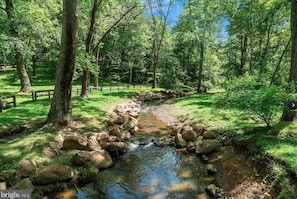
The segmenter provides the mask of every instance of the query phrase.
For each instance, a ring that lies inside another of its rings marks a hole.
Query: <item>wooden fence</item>
[[[32,101],[36,101],[38,97],[45,96],[46,96],[50,99],[52,95],[53,97],[54,90],[38,90],[36,91],[32,91]]]
[[[0,113],[2,112],[4,107],[5,103],[13,103],[14,107],[16,107],[16,96],[14,95],[10,96],[0,97]]]
[[[149,87],[141,85],[134,86],[136,85],[120,85],[116,86],[109,86],[91,87],[88,88],[88,92],[92,93],[94,91],[101,91],[99,92],[108,91],[121,90],[128,89],[126,90],[135,89],[146,89]],[[53,96],[54,92],[54,90],[35,90],[37,91],[32,91],[31,96],[32,94],[32,101],[38,101],[36,100],[40,97],[48,97],[49,99]],[[14,107],[16,107],[16,96],[14,95],[10,96],[0,96],[0,113],[3,112],[3,108],[5,108],[6,103],[8,104],[13,103]],[[76,92],[77,95],[80,95],[81,88],[73,88],[72,91],[74,93]]]

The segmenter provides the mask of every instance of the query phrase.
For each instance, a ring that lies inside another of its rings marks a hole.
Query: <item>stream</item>
[[[197,156],[189,154],[184,154],[180,152],[173,147],[156,147],[151,140],[171,133],[164,123],[157,118],[148,108],[141,112],[139,120],[139,125],[140,129],[136,136],[130,144],[131,148],[116,164],[113,168],[110,168],[100,172],[98,178],[98,183],[93,186],[98,194],[95,198],[120,199],[136,199],[145,198],[149,199],[188,198],[207,198],[204,190],[206,185],[205,181],[209,178],[205,166]]]

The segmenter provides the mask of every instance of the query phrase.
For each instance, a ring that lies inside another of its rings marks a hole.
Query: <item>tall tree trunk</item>
[[[72,85],[76,54],[77,37],[78,27],[78,0],[63,0],[63,20],[61,44],[61,51],[59,61],[59,66],[56,73],[56,80],[54,94],[50,110],[48,116],[47,123],[59,126],[66,126],[72,123],[72,107],[71,103]]]
[[[240,67],[238,71],[240,77],[241,76],[245,74],[245,68],[247,53],[247,44],[248,38],[245,34],[241,40],[241,52]]]
[[[18,49],[15,49],[15,61],[17,68],[17,73],[20,80],[21,86],[20,92],[25,92],[25,93],[33,91],[32,90],[32,88],[30,79],[25,67],[23,55]],[[13,37],[17,38],[19,37],[17,25],[13,23],[14,21],[13,17],[14,9],[13,1],[11,0],[5,0],[5,9],[4,9],[7,15],[8,19],[11,23],[10,26],[10,32]]]
[[[92,44],[95,31],[96,17],[96,13],[102,1],[102,0],[98,4],[98,0],[94,0],[93,5],[92,11],[91,12],[91,16],[90,25],[86,41],[86,53],[91,53]],[[82,84],[81,92],[80,96],[84,98],[86,98],[88,97],[88,93],[89,79],[90,73],[87,67],[83,69]]]
[[[83,69],[82,84],[80,97],[84,98],[88,98],[88,94],[89,78],[90,73],[89,70],[86,68]]]
[[[197,93],[201,93],[204,92],[205,89],[202,88],[202,74],[203,70],[204,56],[204,41],[201,40],[200,43],[200,58],[199,67],[198,78],[197,89]]]
[[[95,59],[95,64],[97,68],[98,66],[96,73],[94,75],[94,86],[95,88],[99,88],[99,78],[98,74],[99,66],[98,68],[99,64],[99,55],[100,49],[99,47],[94,49]]]
[[[294,92],[296,92],[297,84],[297,2],[296,0],[292,0],[291,9],[291,40],[292,38],[291,47],[291,64],[289,77],[288,82],[293,84],[294,86]],[[289,110],[288,108],[285,108],[282,115],[282,121],[295,121],[296,119],[297,114],[296,111]]]

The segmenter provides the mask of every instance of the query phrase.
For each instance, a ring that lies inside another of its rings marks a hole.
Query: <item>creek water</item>
[[[139,124],[140,129],[136,136],[135,142],[131,144],[132,148],[118,161],[114,167],[100,172],[98,178],[98,182],[94,188],[98,193],[97,198],[116,199],[140,199],[144,198],[148,199],[179,198],[183,199],[188,198],[207,198],[204,190],[207,178],[207,172],[204,165],[196,155],[184,154],[172,147],[157,147],[151,142],[141,145],[137,144],[137,140],[150,140],[170,133],[165,124],[161,121],[149,110],[145,110],[140,113]]]

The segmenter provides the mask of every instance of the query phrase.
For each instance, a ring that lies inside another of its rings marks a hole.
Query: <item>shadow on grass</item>
[[[21,160],[27,158],[31,158],[35,159],[39,157],[46,143],[53,141],[55,141],[57,135],[53,133],[52,132],[51,134],[49,129],[45,130],[47,131],[38,131],[28,134],[23,134],[13,137],[9,139],[10,140],[6,139],[4,141],[0,146],[0,156],[1,160],[0,171],[15,168],[16,164]]]
[[[38,119],[45,119],[49,110],[50,104],[51,99],[38,99],[40,100],[34,102],[30,101],[21,102],[17,104],[17,107],[14,107],[10,106],[10,108],[6,110],[2,113],[0,115],[0,128],[5,128],[30,121]]]

